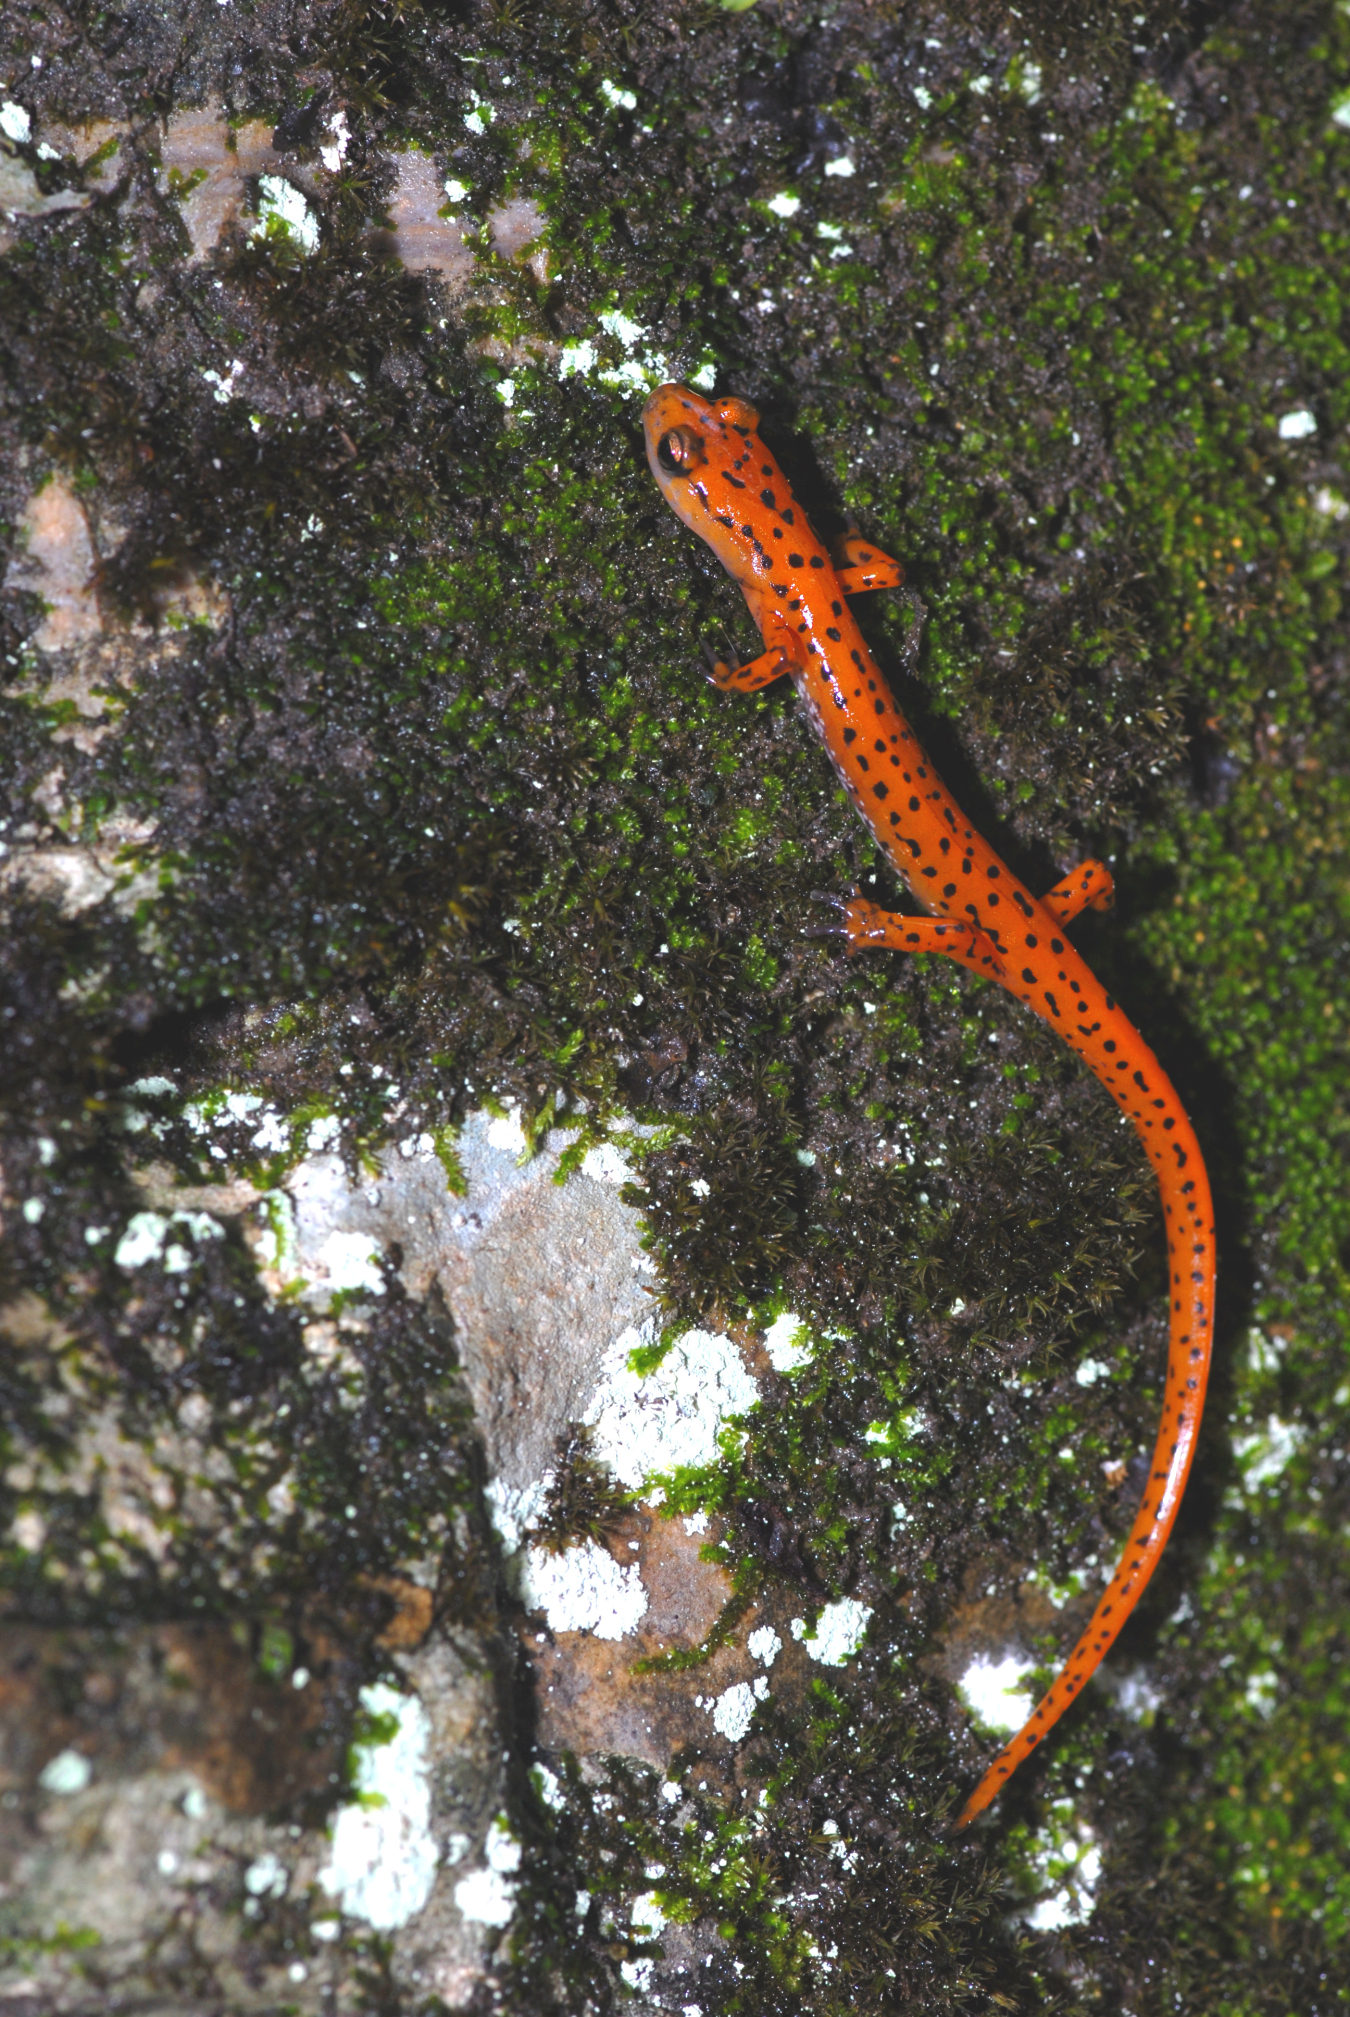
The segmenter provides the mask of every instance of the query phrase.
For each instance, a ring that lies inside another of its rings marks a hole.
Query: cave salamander
[[[903,569],[855,534],[824,548],[760,436],[756,410],[736,397],[709,398],[672,383],[653,392],[643,412],[648,459],[656,483],[680,519],[707,543],[740,586],[763,639],[764,652],[740,668],[717,663],[712,677],[723,690],[754,691],[787,674],[855,807],[926,917],[892,913],[859,896],[841,905],[841,928],[849,954],[881,949],[942,955],[997,983],[1046,1021],[1087,1064],[1135,1126],[1158,1180],[1169,1254],[1170,1340],[1162,1418],[1144,1494],[1124,1553],[1088,1625],[1048,1691],[969,1796],[957,1825],[963,1828],[991,1802],[1085,1686],[1141,1597],[1175,1522],[1195,1450],[1211,1357],[1216,1261],[1211,1193],[1202,1154],[1189,1119],[1156,1057],[1071,944],[1063,928],[1086,907],[1106,908],[1113,885],[1104,865],[1088,861],[1039,898],[1026,888],[961,813],[898,707],[847,605],[850,595],[901,583]]]

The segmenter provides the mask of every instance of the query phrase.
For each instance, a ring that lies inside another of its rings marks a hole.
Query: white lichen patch
[[[1021,1886],[1032,1894],[1031,1900],[1014,1914],[1035,1931],[1050,1932],[1085,1922],[1094,1908],[1101,1871],[1101,1852],[1090,1829],[1075,1817],[1071,1802],[1056,1801],[1046,1827],[1029,1841],[1021,1875]]]
[[[420,1701],[378,1682],[361,1690],[361,1704],[372,1717],[394,1719],[394,1734],[385,1742],[358,1745],[353,1783],[360,1802],[340,1809],[333,1824],[329,1863],[319,1873],[319,1883],[330,1897],[340,1899],[343,1912],[383,1932],[403,1927],[425,1907],[434,1883],[439,1853],[430,1830],[429,1719]]]
[[[611,1143],[601,1143],[587,1151],[580,1165],[581,1173],[595,1181],[618,1185],[631,1181],[633,1176],[632,1168],[621,1150]]]
[[[88,1759],[81,1753],[69,1748],[57,1753],[44,1767],[39,1775],[39,1784],[43,1790],[55,1795],[69,1797],[85,1790],[92,1778],[92,1768]]]
[[[666,1924],[666,1915],[660,1904],[657,1893],[650,1891],[639,1895],[634,1899],[631,1910],[631,1923],[635,1937],[642,1939],[651,1939],[659,1936]]]
[[[1034,1662],[1009,1652],[997,1662],[981,1654],[972,1661],[956,1684],[957,1690],[975,1719],[986,1728],[1000,1734],[1012,1734],[1023,1725],[1035,1704],[1024,1684],[1034,1668]]]
[[[317,250],[320,236],[318,220],[303,192],[283,176],[266,174],[259,178],[258,214],[250,234],[254,237],[284,238],[300,253],[307,256]]]
[[[790,1629],[812,1659],[820,1664],[842,1667],[861,1647],[873,1614],[873,1610],[855,1599],[843,1598],[825,1606],[813,1631],[807,1633],[805,1619],[792,1619]]]
[[[485,1499],[490,1520],[507,1554],[514,1555],[523,1545],[528,1527],[543,1511],[552,1472],[527,1487],[511,1488],[499,1479],[490,1480],[485,1490]]]
[[[320,145],[320,158],[326,170],[334,174],[339,172],[346,157],[351,136],[348,127],[345,109],[339,108],[328,124],[328,140]]]
[[[268,1851],[257,1858],[245,1869],[243,1881],[245,1890],[251,1897],[282,1898],[289,1887],[289,1874],[274,1852]]]
[[[182,1227],[197,1245],[224,1237],[224,1227],[206,1212],[179,1211],[168,1214],[145,1210],[132,1216],[120,1239],[114,1257],[117,1266],[129,1271],[160,1262],[166,1274],[184,1273],[192,1264],[193,1252],[171,1236],[175,1227]]]
[[[715,1730],[732,1744],[739,1744],[748,1733],[757,1703],[768,1698],[769,1684],[765,1676],[759,1676],[753,1683],[743,1682],[735,1684],[704,1704],[710,1712]]]
[[[751,1632],[747,1639],[747,1649],[753,1659],[757,1660],[767,1668],[771,1668],[782,1648],[783,1642],[777,1631],[770,1625],[764,1625]]]
[[[588,1631],[600,1639],[619,1640],[635,1630],[648,1609],[648,1596],[637,1564],[621,1565],[599,1545],[589,1540],[556,1555],[537,1548],[527,1549],[521,1568],[520,1595],[527,1608],[543,1611],[553,1632]]]
[[[327,1277],[329,1289],[334,1292],[364,1291],[376,1295],[384,1295],[385,1286],[380,1267],[381,1247],[374,1238],[364,1233],[335,1231],[329,1233],[318,1251],[318,1262]]]
[[[465,1919],[493,1928],[505,1928],[513,1915],[518,1884],[515,1880],[522,1858],[522,1847],[506,1826],[503,1817],[497,1817],[490,1825],[484,1847],[485,1866],[470,1872],[456,1883],[453,1894],[456,1906]]]
[[[810,1362],[810,1333],[803,1319],[788,1309],[774,1319],[765,1332],[764,1340],[765,1350],[775,1371],[785,1374],[795,1371]]]
[[[527,1155],[528,1147],[520,1119],[519,1108],[509,1104],[503,1113],[492,1117],[487,1123],[486,1136],[489,1145],[503,1152],[519,1158]]]
[[[620,392],[625,398],[644,397],[655,387],[677,375],[677,365],[665,354],[652,346],[650,330],[619,307],[601,312],[597,339],[578,339],[565,346],[558,357],[559,378],[574,375],[592,377]],[[712,390],[717,367],[707,352],[695,371],[678,373],[699,389]],[[602,363],[603,356],[612,356],[616,347],[624,353],[618,362]]]
[[[1233,1454],[1242,1474],[1243,1485],[1248,1492],[1271,1483],[1281,1476],[1306,1439],[1306,1431],[1301,1425],[1287,1422],[1272,1414],[1268,1417],[1264,1428],[1233,1436]]]
[[[1263,1719],[1270,1718],[1277,1704],[1279,1692],[1279,1678],[1272,1668],[1264,1668],[1250,1673],[1244,1685],[1243,1698],[1245,1705]]]
[[[729,1419],[747,1412],[760,1398],[757,1384],[745,1368],[733,1340],[721,1334],[693,1329],[675,1341],[654,1371],[641,1376],[630,1369],[629,1358],[646,1341],[641,1333],[630,1327],[609,1348],[597,1393],[584,1419],[592,1429],[595,1452],[623,1484],[635,1490],[648,1479],[687,1467],[705,1467],[718,1461],[720,1436]]]
[[[1122,1674],[1112,1676],[1109,1672],[1105,1673],[1105,1684],[1112,1689],[1117,1708],[1131,1721],[1143,1727],[1151,1725],[1164,1699],[1163,1693],[1145,1668],[1137,1667]]]

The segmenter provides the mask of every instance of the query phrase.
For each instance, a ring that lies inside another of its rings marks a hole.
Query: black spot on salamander
[[[813,555],[810,559],[810,566],[813,568],[823,568],[825,563],[822,557],[818,555]]]
[[[994,880],[998,879],[1000,875],[1000,868],[996,865],[990,865],[986,872],[989,879]],[[920,775],[924,775],[921,771]]]
[[[860,671],[863,666],[863,660],[860,651],[855,647],[851,652],[851,658]]]
[[[841,641],[841,634],[837,627],[827,625],[826,634],[831,641]]]
[[[869,760],[865,757],[860,755],[857,760],[860,768],[864,771],[870,771],[870,765]]]
[[[874,710],[877,716],[884,716],[886,712],[886,706],[885,702],[881,700],[877,700],[874,704]]]
[[[916,813],[920,808],[921,802],[917,796],[911,796],[909,800],[909,810]]]
[[[1038,938],[1033,934],[1025,934],[1025,943],[1029,949],[1035,949],[1038,945]]]
[[[781,516],[785,523],[789,525],[795,524],[795,515],[792,507],[784,507]]]
[[[842,605],[838,600],[831,602],[832,613],[837,619],[842,613]]]
[[[1105,1041],[1103,1048],[1109,1053],[1114,1053],[1117,1048],[1117,1042],[1113,1039],[1109,1039]]]
[[[923,869],[922,874],[928,878],[936,878],[937,872],[935,867],[930,866]]]
[[[1047,990],[1045,993],[1045,998],[1054,1017],[1059,1018],[1061,1013],[1053,992]]]
[[[1053,938],[1050,942],[1050,949],[1057,956],[1063,953],[1064,949],[1064,942],[1058,938]]]
[[[1015,902],[1025,917],[1030,918],[1033,914],[1033,907],[1020,890],[1013,893]]]
[[[771,465],[761,465],[761,474],[766,477],[771,477],[773,472]]]
[[[875,753],[882,754],[886,754],[886,745],[883,739],[878,738],[874,743],[874,749]]]
[[[950,898],[955,895],[957,886],[953,883],[947,883],[944,887],[942,892],[945,898]]]
[[[798,553],[789,553],[788,558],[788,565],[794,568],[800,568],[804,563],[804,559],[802,555]]]
[[[846,744],[850,744],[856,739],[857,731],[851,726],[844,729],[844,740]]]
[[[987,896],[987,904],[991,907],[997,907],[1000,901],[998,894],[991,891]]]
[[[737,489],[745,489],[747,486],[743,481],[733,475],[730,471],[725,471],[724,475],[726,482]]]
[[[764,489],[760,495],[760,500],[763,505],[770,509],[774,509],[775,503],[774,492],[770,489]]]
[[[715,522],[729,529],[733,529],[733,519],[728,515],[718,513],[715,517]]]
[[[783,534],[780,526],[775,525],[772,529],[772,536],[776,539],[782,540]]]
[[[741,527],[742,534],[754,541],[754,535],[752,526],[744,523]],[[753,542],[757,545],[759,542]]]
[[[789,602],[789,609],[793,611],[799,610],[801,606],[800,598],[795,598]]]
[[[1037,977],[1033,969],[1025,966],[1022,972],[1022,977],[1025,982],[1030,984],[1035,982]]]
[[[899,815],[895,813],[890,813],[890,823],[893,828],[900,824],[900,819]]]

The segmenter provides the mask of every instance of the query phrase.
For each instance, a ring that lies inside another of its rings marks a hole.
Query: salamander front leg
[[[788,655],[781,646],[772,646],[753,661],[733,668],[705,647],[711,682],[724,691],[754,692],[771,683],[786,673],[789,668]]]
[[[839,910],[839,923],[812,932],[813,937],[843,936],[849,955],[871,950],[892,950],[911,953],[940,954],[987,978],[1002,979],[1005,970],[1003,960],[992,938],[977,926],[889,912],[868,900],[856,896],[848,901],[817,891],[816,900],[833,904]]]
[[[1105,863],[1089,858],[1081,863],[1041,898],[1061,924],[1066,924],[1088,907],[1105,912],[1114,902],[1114,881]]]
[[[901,586],[906,578],[902,564],[881,553],[874,544],[855,533],[845,533],[831,543],[830,552],[840,584],[846,595]]]

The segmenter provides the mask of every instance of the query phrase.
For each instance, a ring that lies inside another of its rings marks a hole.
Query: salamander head
[[[710,545],[731,574],[741,582],[767,572],[765,495],[773,495],[776,505],[789,502],[786,483],[758,436],[758,413],[744,401],[732,397],[706,398],[682,384],[665,384],[650,396],[643,411],[648,461],[655,480],[678,517]]]

